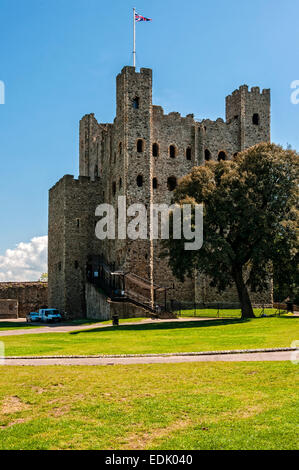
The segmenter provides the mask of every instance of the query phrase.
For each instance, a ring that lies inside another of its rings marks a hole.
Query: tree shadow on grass
[[[248,319],[243,320],[241,319],[222,319],[220,320],[205,320],[201,321],[175,322],[152,323],[148,323],[127,325],[121,325],[117,327],[110,326],[98,328],[87,330],[82,330],[70,332],[71,335],[86,334],[102,332],[119,331],[136,331],[159,330],[164,330],[187,329],[193,329],[204,328],[212,326],[221,326],[233,324],[243,324],[252,320]]]

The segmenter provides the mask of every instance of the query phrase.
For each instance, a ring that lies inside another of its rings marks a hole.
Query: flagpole
[[[136,25],[135,16],[136,10],[137,9],[133,8],[133,65],[135,68],[136,64]]]

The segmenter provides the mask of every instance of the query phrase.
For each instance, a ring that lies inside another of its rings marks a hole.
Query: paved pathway
[[[202,362],[217,362],[221,361],[228,362],[269,361],[289,361],[293,359],[299,359],[299,351],[278,351],[276,352],[244,353],[226,354],[190,355],[162,356],[116,357],[88,357],[74,358],[70,357],[56,358],[35,358],[5,359],[2,365],[13,366],[30,366],[65,365],[71,366],[78,365],[96,366],[142,364],[169,363]]]

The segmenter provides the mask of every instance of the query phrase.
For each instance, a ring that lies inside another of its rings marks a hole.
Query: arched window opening
[[[116,182],[113,182],[112,185],[112,193],[114,197],[116,193]]]
[[[119,145],[119,154],[121,157],[122,153],[122,142],[120,142]]]
[[[142,175],[138,175],[136,180],[137,184],[138,187],[142,187],[143,185],[143,177]]]
[[[177,181],[176,177],[172,176],[173,177],[169,177],[167,181],[167,186],[169,191],[171,191],[175,190],[175,189],[177,185]]]
[[[99,175],[99,172],[98,165],[95,165],[94,172],[94,176],[96,179]]]
[[[207,149],[205,149],[205,159],[206,161],[210,161],[211,157],[211,154],[209,150]]]
[[[158,157],[159,155],[159,145],[156,143],[154,143],[152,147],[152,153],[153,157]]]
[[[225,161],[227,158],[226,153],[224,151],[220,151],[218,155],[218,162],[223,161]]]
[[[142,139],[138,139],[137,142],[137,151],[138,153],[142,153],[144,150],[144,141]]]
[[[252,121],[253,125],[257,125],[258,126],[260,122],[260,118],[258,113],[254,113],[256,114],[253,114]]]
[[[133,100],[133,108],[135,109],[139,109],[140,101],[139,97],[135,97]]]
[[[188,147],[186,150],[186,158],[187,160],[191,160],[192,156],[192,151],[191,147]]]
[[[157,189],[158,185],[158,182],[156,177],[154,177],[152,181],[153,187],[153,189]]]
[[[119,189],[123,188],[122,187],[122,178],[119,178]]]
[[[169,150],[169,155],[171,158],[175,158],[176,156],[176,149],[175,145],[170,145]]]

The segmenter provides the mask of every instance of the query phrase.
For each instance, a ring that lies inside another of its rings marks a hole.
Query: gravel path
[[[160,356],[118,357],[86,357],[76,358],[72,357],[42,358],[25,358],[5,359],[2,365],[11,366],[28,366],[67,365],[71,366],[78,365],[98,366],[117,365],[142,364],[169,363],[200,362],[216,362],[220,361],[229,362],[267,361],[289,361],[296,358],[295,355],[299,356],[299,351],[271,351],[273,352],[221,354],[208,354],[206,355],[202,353],[198,355],[194,354],[190,355]]]

